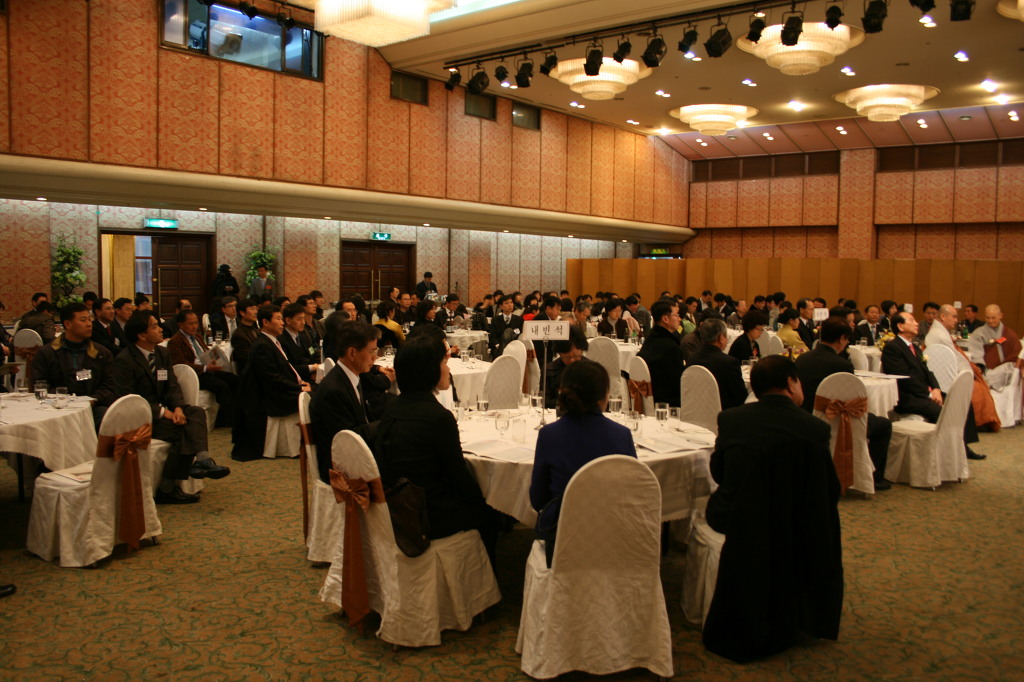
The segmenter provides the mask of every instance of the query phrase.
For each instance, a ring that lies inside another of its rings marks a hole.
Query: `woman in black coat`
[[[763,328],[767,325],[767,317],[762,313],[756,310],[749,310],[742,319],[742,326],[743,334],[733,341],[728,354],[742,362],[760,357],[760,352],[757,340],[763,332]]]

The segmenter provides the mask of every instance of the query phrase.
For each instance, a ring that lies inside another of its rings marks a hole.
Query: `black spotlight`
[[[584,65],[584,71],[586,76],[598,76],[603,62],[603,50],[598,46],[592,46],[589,50]]]
[[[719,23],[712,27],[712,34],[708,41],[704,43],[704,47],[709,57],[718,58],[722,56],[732,45],[732,37],[727,27],[723,24]],[[720,26],[717,30],[713,30]]]
[[[951,0],[950,11],[950,21],[966,21],[971,19],[975,4],[974,0]]]
[[[758,43],[766,26],[766,22],[761,18],[755,18],[750,22],[749,31],[747,35],[747,40],[754,43]]]
[[[886,0],[871,0],[868,5],[862,18],[862,25],[865,33],[877,33],[883,31],[883,23],[887,16],[887,8],[888,4]]]
[[[243,1],[239,3],[239,10],[244,14],[251,20],[255,18],[258,14],[258,10],[255,3],[247,2],[243,0]]]
[[[451,70],[448,81],[444,84],[447,91],[453,91],[455,87],[459,85],[461,81],[462,75],[460,70],[457,67],[455,70]]]
[[[294,18],[289,15],[285,15],[283,12],[279,12],[276,17],[277,22],[280,26],[286,30],[290,30],[295,27],[296,24]]]
[[[786,20],[780,35],[781,43],[786,46],[794,46],[798,43],[799,37],[802,32],[803,18],[799,15],[791,15]]]
[[[518,88],[527,88],[531,86],[534,64],[530,61],[525,61],[520,64],[515,77],[516,84]]]
[[[934,9],[935,5],[934,0],[910,0],[910,5],[920,10],[923,15]]]
[[[553,52],[546,55],[542,65],[538,68],[543,75],[549,76],[551,71],[557,67],[558,61],[558,56]]]
[[[826,9],[826,18],[824,23],[831,29],[834,30],[837,26],[841,24],[843,13],[842,9],[837,5],[832,5]]]
[[[615,61],[619,63],[623,63],[621,62],[631,54],[631,43],[623,35],[623,40],[618,45],[616,50],[612,56]]]
[[[656,35],[650,41],[642,56],[642,60],[647,67],[654,68],[658,67],[667,52],[667,46],[662,36]]]
[[[509,72],[507,67],[503,64],[500,64],[495,68],[494,75],[499,84],[507,82],[509,77]]]
[[[486,90],[489,85],[489,79],[486,73],[483,69],[478,67],[478,68],[471,77],[467,84],[467,88],[470,93],[476,95],[480,95]]]
[[[693,47],[699,40],[699,34],[695,28],[689,28],[684,34],[682,39],[678,44],[678,50],[683,53],[686,54],[691,52]]]

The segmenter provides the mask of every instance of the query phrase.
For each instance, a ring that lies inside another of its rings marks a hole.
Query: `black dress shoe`
[[[968,459],[973,460],[983,460],[987,458],[987,455],[982,454],[974,452],[970,447],[966,447],[966,455]]]
[[[13,584],[7,584],[3,585],[0,585],[0,598],[7,597],[13,595],[16,591],[16,586]]]
[[[211,459],[205,459],[203,460],[195,461],[190,469],[190,477],[199,479],[204,478],[218,479],[223,478],[230,474],[230,468],[218,465]]]
[[[199,496],[183,492],[180,488],[175,487],[172,492],[165,492],[158,490],[155,496],[155,502],[158,504],[187,504],[199,502]]]
[[[891,483],[885,479],[881,479],[874,482],[874,487],[876,491],[882,491],[891,489]]]

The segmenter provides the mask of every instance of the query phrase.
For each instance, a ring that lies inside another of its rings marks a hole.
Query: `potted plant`
[[[82,268],[85,251],[77,245],[76,239],[63,232],[58,236],[51,265],[51,284],[53,289],[59,292],[55,305],[60,308],[70,303],[82,301],[82,296],[74,293],[76,288],[84,285],[88,279]]]

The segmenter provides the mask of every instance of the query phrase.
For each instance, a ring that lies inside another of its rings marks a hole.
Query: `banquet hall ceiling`
[[[867,35],[865,41],[813,75],[786,76],[735,45],[719,59],[709,58],[702,48],[716,19],[703,19],[698,24],[701,62],[686,60],[675,48],[686,27],[677,26],[661,30],[670,50],[651,76],[629,87],[618,99],[603,101],[587,101],[556,80],[536,73],[530,88],[514,90],[499,87],[493,73],[497,60],[482,62],[492,82],[488,92],[645,134],[668,128],[667,142],[691,159],[1024,137],[1024,122],[1011,120],[1010,113],[1024,108],[1024,23],[998,15],[995,0],[978,0],[971,21],[951,22],[949,0],[939,0],[930,14],[938,25],[928,29],[918,21],[922,13],[904,0],[891,0],[882,32]],[[544,46],[564,43],[573,35],[673,16],[727,7],[709,0],[630,0],[520,0],[509,5],[432,23],[431,35],[380,49],[394,69],[442,80],[448,79],[445,65],[500,51],[522,48],[540,64]],[[910,83],[935,86],[941,92],[895,123],[871,123],[832,98],[834,94],[851,88],[882,83]],[[702,136],[668,114],[672,108],[699,103],[743,104],[760,110],[745,129],[731,130],[728,136]],[[797,3],[807,22],[824,20],[825,1]],[[749,16],[746,12],[725,20],[735,42],[747,33]],[[860,28],[861,2],[843,2],[845,22]],[[585,56],[586,38],[574,45],[557,49],[560,60]],[[635,32],[629,34],[635,59],[643,52],[648,38]],[[768,10],[767,23],[780,23],[786,7]],[[808,105],[799,113],[786,106],[792,99]],[[605,55],[611,55],[618,38],[604,40]],[[979,86],[986,79],[998,85],[994,93]],[[967,63],[953,59],[958,50],[969,55]],[[1009,96],[1008,104],[995,103],[995,95]],[[572,100],[585,105],[585,110],[569,106]],[[842,74],[842,67],[851,67],[855,76]],[[755,88],[741,83],[745,78],[757,83]],[[464,84],[472,68],[463,68]],[[514,73],[512,58],[505,62]],[[655,95],[659,89],[671,97]]]

